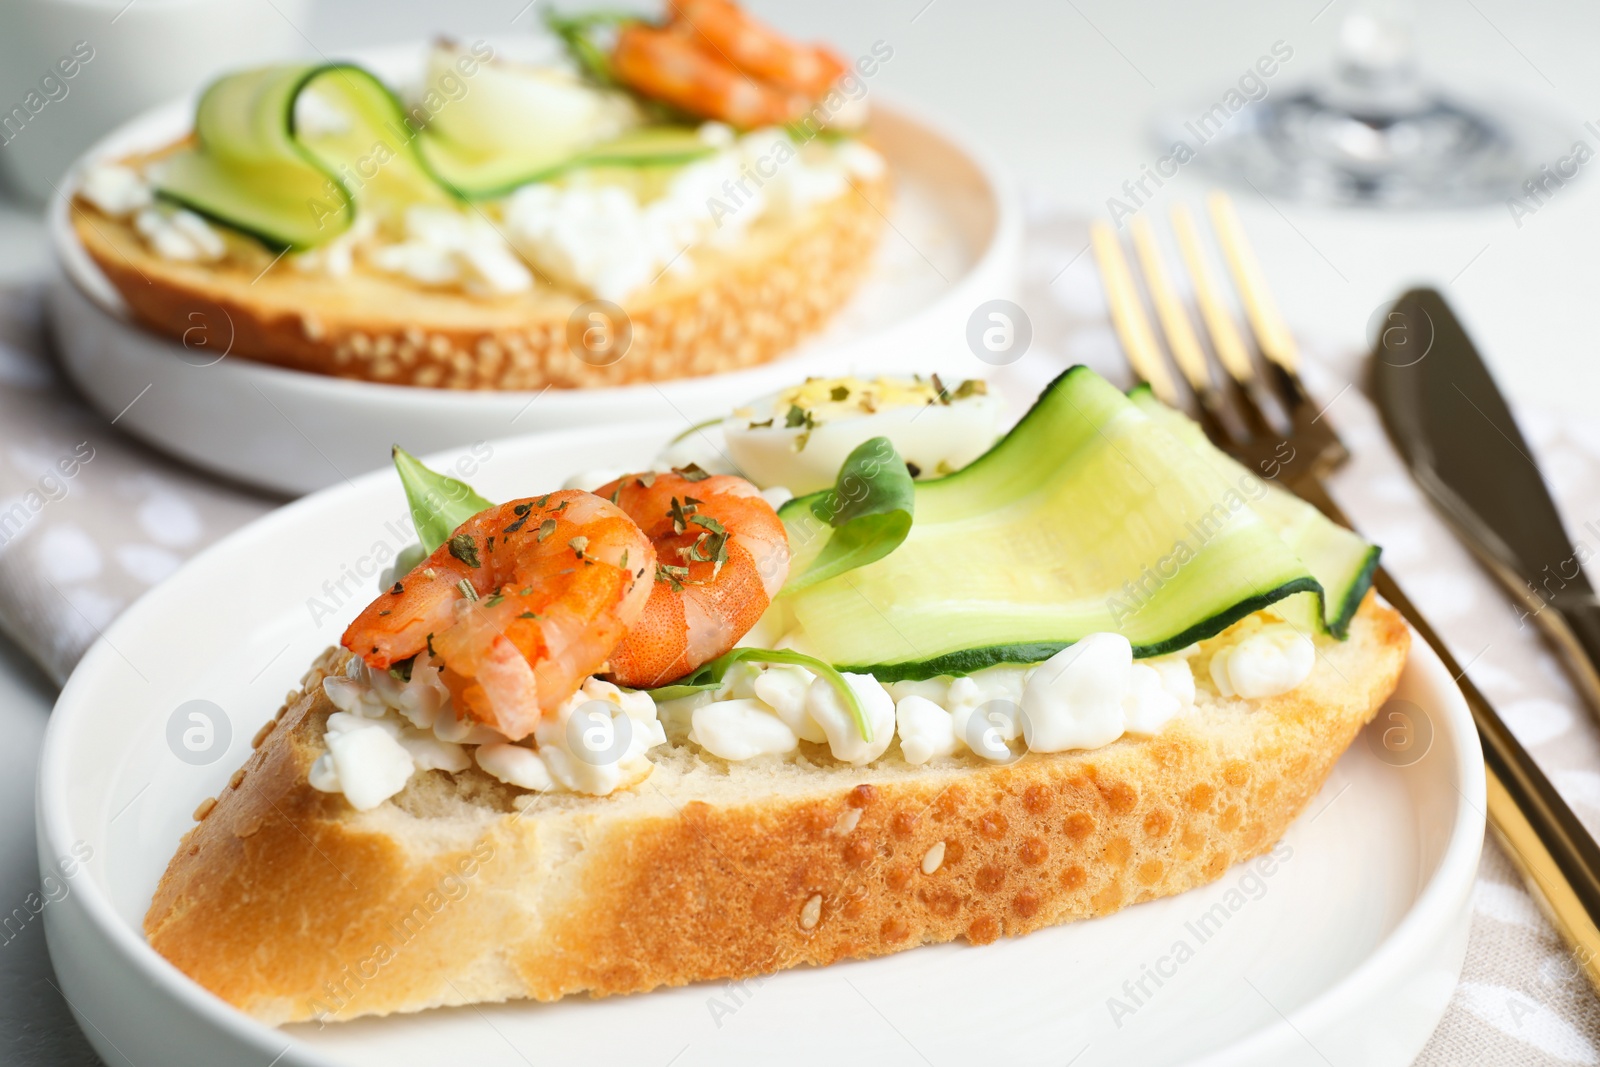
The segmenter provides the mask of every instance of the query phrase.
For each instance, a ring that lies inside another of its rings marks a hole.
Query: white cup
[[[225,70],[255,65],[304,52],[308,47],[302,33],[311,0],[0,0],[0,175],[14,191],[40,202],[50,197],[74,159],[101,136],[145,108],[195,90]]]

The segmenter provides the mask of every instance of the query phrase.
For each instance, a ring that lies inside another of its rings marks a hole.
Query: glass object
[[[1519,193],[1521,184],[1570,145],[1570,135],[1549,117],[1528,108],[1478,101],[1432,84],[1419,69],[1410,5],[1368,4],[1344,17],[1333,71],[1309,85],[1271,93],[1234,114],[1197,153],[1209,169],[1268,194],[1327,204],[1396,207],[1451,207],[1497,201]],[[1178,121],[1162,126],[1168,137],[1193,142]]]

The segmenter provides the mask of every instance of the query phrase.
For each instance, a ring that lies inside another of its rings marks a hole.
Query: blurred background
[[[1351,0],[1177,0],[972,3],[962,0],[754,0],[752,9],[800,37],[830,40],[852,55],[883,39],[896,50],[873,87],[965,126],[1012,168],[1028,194],[1090,217],[1107,217],[1107,201],[1163,154],[1155,131],[1162,118],[1203,111],[1280,40],[1294,52],[1269,82],[1274,95],[1329,73]],[[1403,212],[1314,208],[1244,190],[1238,199],[1253,238],[1277,277],[1286,315],[1298,330],[1340,345],[1361,345],[1372,314],[1407,282],[1426,279],[1448,290],[1514,397],[1585,410],[1600,391],[1600,371],[1591,355],[1591,304],[1600,276],[1590,244],[1600,231],[1600,204],[1583,169],[1533,214],[1517,218],[1504,200],[1476,207]],[[1421,0],[1413,5],[1416,46],[1426,78],[1484,99],[1512,101],[1542,118],[1552,166],[1580,139],[1600,149],[1584,121],[1600,121],[1600,69],[1592,60],[1600,35],[1600,6],[1572,0]],[[224,8],[216,35],[195,66],[227,67],[242,37],[254,32],[303,55],[339,56],[357,48],[442,33],[473,39],[528,32],[545,5],[519,0],[303,2],[299,0],[7,0],[13,9],[83,7],[121,18],[106,26],[72,93],[51,108],[89,107],[88,98],[129,61],[120,38],[140,20],[187,8]],[[33,212],[8,203],[0,217],[0,280],[32,276],[47,268],[44,244]],[[1158,202],[1195,196],[1216,177],[1192,165],[1158,191]],[[5,101],[58,57],[0,64]],[[63,123],[40,123],[27,136],[50,137]]]

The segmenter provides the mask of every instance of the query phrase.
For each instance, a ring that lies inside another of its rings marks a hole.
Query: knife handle
[[[1593,987],[1600,992],[1600,848],[1534,761],[1461,668],[1449,649],[1384,568],[1377,568],[1372,585],[1406,619],[1435,652],[1458,685],[1475,720],[1484,754],[1487,783],[1488,822],[1533,896],[1569,948]],[[1306,477],[1293,486],[1294,491],[1338,523],[1350,527],[1350,522],[1319,481]]]

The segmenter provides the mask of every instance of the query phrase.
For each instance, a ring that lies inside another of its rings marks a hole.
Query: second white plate
[[[1443,1014],[1465,953],[1469,894],[1484,833],[1482,758],[1469,714],[1447,671],[1419,640],[1397,693],[1432,725],[1432,744],[1414,761],[1398,767],[1366,731],[1338,763],[1329,782],[1287,833],[1273,865],[1240,864],[1205,889],[989,946],[943,945],[867,961],[790,971],[738,988],[704,984],[632,996],[454,1009],[328,1026],[264,1027],[200,989],[147,946],[140,927],[154,888],[201,798],[218,793],[307,664],[377,591],[377,559],[412,540],[402,491],[384,471],[308,498],[263,518],[202,554],[124,613],[86,656],[64,690],[51,720],[40,771],[38,840],[42,868],[56,879],[62,858],[87,856],[42,913],[61,988],[107,1063],[337,1065],[517,1064],[568,1061],[641,1066],[770,1063],[1177,1065],[1216,1067],[1400,1067],[1410,1064]],[[570,432],[492,444],[462,474],[493,500],[555,487],[574,469],[638,464],[682,423]],[[198,698],[220,707],[232,740],[203,767],[180,760],[166,738],[176,709]]]
[[[624,387],[536,392],[453,391],[346,380],[218,356],[227,346],[223,336],[193,348],[135,325],[116,290],[92,262],[71,228],[69,206],[77,184],[71,176],[50,211],[52,243],[63,270],[49,296],[50,322],[66,367],[92,404],[120,426],[178,458],[247,484],[294,495],[341,482],[386,464],[400,429],[416,451],[431,451],[512,434],[674,417],[699,421],[808,375],[827,376],[869,367],[876,371],[979,373],[992,369],[974,357],[966,342],[968,319],[982,303],[1014,296],[1021,238],[1021,212],[1009,181],[968,139],[900,104],[885,105],[873,96],[874,135],[895,174],[895,197],[874,269],[858,293],[823,331],[773,363],[739,372]],[[85,155],[84,163],[168,144],[188,130],[193,102],[177,101],[146,114],[112,134]],[[421,45],[364,55],[373,69],[398,75],[418,67]]]

